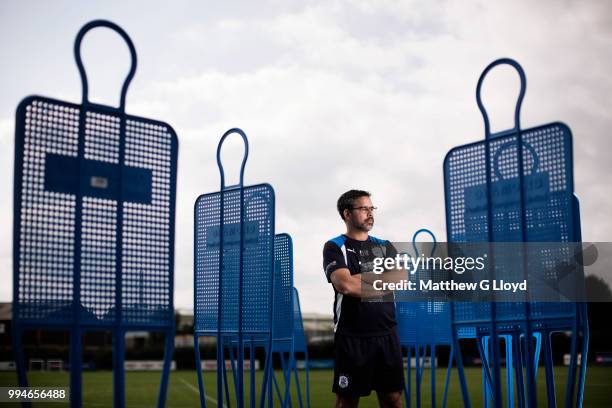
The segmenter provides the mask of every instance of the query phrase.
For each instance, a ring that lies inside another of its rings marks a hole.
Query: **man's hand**
[[[331,280],[334,287],[337,291],[345,295],[366,299],[377,298],[391,293],[390,291],[376,290],[373,286],[373,282],[377,280],[389,281],[386,275],[392,276],[395,279],[399,279],[401,275],[402,271],[392,274],[386,273],[379,275],[372,273],[351,275],[348,268],[340,268],[331,273]]]

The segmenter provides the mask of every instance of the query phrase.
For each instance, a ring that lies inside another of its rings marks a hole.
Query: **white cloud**
[[[610,107],[612,103],[612,57],[608,56],[612,40],[612,16],[608,2],[524,2],[452,1],[442,2],[348,1],[299,4],[267,4],[255,10],[245,4],[243,9],[204,11],[192,4],[189,15],[169,9],[164,36],[133,18],[126,18],[121,22],[138,40],[141,66],[128,96],[128,112],[168,121],[176,129],[180,140],[176,244],[176,306],[186,308],[192,307],[192,205],[198,194],[218,189],[219,178],[215,160],[216,146],[222,132],[237,125],[248,132],[251,150],[247,167],[246,183],[271,182],[277,193],[277,230],[292,234],[295,246],[296,286],[301,290],[302,310],[331,313],[331,290],[323,276],[320,253],[325,240],[342,232],[342,224],[335,212],[335,201],[342,192],[352,187],[370,188],[381,210],[374,233],[395,240],[408,240],[417,228],[429,226],[444,240],[444,214],[442,164],[445,153],[454,146],[483,138],[482,121],[473,96],[479,72],[493,59],[503,56],[515,57],[525,68],[529,84],[521,118],[525,128],[562,119],[574,132],[576,188],[582,202],[584,240],[608,241],[612,223],[605,195],[611,189],[612,152]],[[511,126],[517,82],[514,73],[500,69],[486,82],[484,91],[494,130]],[[227,169],[236,168],[240,152],[239,144],[223,153]],[[4,187],[0,208],[10,208],[10,192]],[[64,75],[75,76],[71,60],[67,61]],[[61,88],[60,94],[74,95],[74,90]],[[18,66],[12,76],[19,78]]]

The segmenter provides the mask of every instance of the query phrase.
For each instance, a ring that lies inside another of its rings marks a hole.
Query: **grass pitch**
[[[154,407],[156,403],[160,376],[160,372],[126,372],[126,408]],[[588,367],[584,408],[612,407],[612,367]],[[167,407],[194,407],[199,405],[196,371],[175,371],[170,374]],[[83,381],[83,399],[85,407],[112,407],[112,372],[108,371],[84,372]],[[336,398],[331,392],[332,370],[314,370],[310,372],[311,407],[332,407]],[[69,386],[68,372],[31,372],[28,377],[31,386]],[[482,394],[482,377],[480,368],[465,368],[473,407],[483,407]],[[456,370],[452,370],[447,407],[459,407],[463,406]],[[206,372],[204,378],[207,395],[207,406],[216,408],[216,377],[214,373]],[[556,367],[555,373],[558,406],[563,406],[567,371],[565,367]],[[421,397],[423,407],[431,406],[430,377],[426,370],[423,380]],[[546,396],[543,367],[539,373],[538,392],[539,405],[546,406]],[[0,372],[0,386],[16,386],[16,376],[14,372]],[[436,376],[438,392],[437,406],[440,406],[445,370],[439,369]],[[372,395],[361,399],[360,407],[378,407],[376,396]],[[56,407],[67,405],[58,403],[34,403],[34,407]],[[294,381],[292,382],[293,407],[298,407]],[[248,403],[249,380],[247,375],[245,379],[245,398]],[[305,393],[305,379],[304,372],[300,372],[300,383]],[[276,375],[281,384],[281,392],[283,385],[281,373],[277,370]],[[262,378],[259,372],[256,380],[258,387]],[[281,406],[277,399],[274,406]],[[233,386],[230,378],[230,392]],[[235,407],[233,399],[230,406]],[[416,395],[412,392],[413,402]]]

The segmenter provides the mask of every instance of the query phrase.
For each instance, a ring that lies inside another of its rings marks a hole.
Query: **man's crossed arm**
[[[351,275],[349,268],[339,268],[331,273],[331,282],[336,290],[344,295],[362,298],[376,298],[391,293],[390,291],[376,290],[373,285],[374,281],[379,280],[389,282],[398,281],[406,276],[406,272],[401,270],[395,270],[386,272],[382,274],[376,274],[372,273]]]

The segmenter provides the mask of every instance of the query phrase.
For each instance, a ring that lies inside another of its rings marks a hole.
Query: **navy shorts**
[[[357,397],[370,395],[372,390],[384,393],[400,391],[404,390],[404,374],[402,352],[397,334],[395,330],[388,335],[364,338],[348,336],[336,333],[334,341],[335,358],[333,392],[346,397]]]

